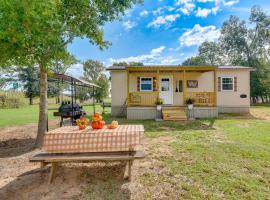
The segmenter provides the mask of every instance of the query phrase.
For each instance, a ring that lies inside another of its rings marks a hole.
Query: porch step
[[[186,112],[184,108],[175,108],[169,107],[171,108],[162,108],[163,121],[164,120],[170,120],[174,121],[172,120],[178,121],[187,120]]]

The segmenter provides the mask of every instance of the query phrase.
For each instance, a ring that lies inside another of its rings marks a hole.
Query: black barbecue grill
[[[72,103],[68,102],[63,102],[61,106],[59,107],[58,112],[54,112],[54,116],[59,116],[61,117],[60,126],[62,126],[64,117],[65,118],[69,118],[71,119],[71,123],[74,124],[76,120],[77,118],[78,120],[81,116],[85,116],[86,114],[86,113],[83,109],[83,107],[76,103],[73,103],[73,114],[72,111]]]

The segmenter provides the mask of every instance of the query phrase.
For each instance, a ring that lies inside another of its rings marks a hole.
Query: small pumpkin
[[[102,129],[104,127],[105,123],[104,121],[93,121],[91,125],[93,129]]]
[[[98,112],[94,113],[93,117],[100,117],[102,115]]]
[[[102,121],[102,116],[93,116],[92,119],[92,121]]]

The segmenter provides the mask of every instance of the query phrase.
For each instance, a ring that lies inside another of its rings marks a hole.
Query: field
[[[156,122],[151,120],[137,121],[129,121],[122,118],[116,119],[122,124],[143,124],[145,128],[145,138],[143,148],[148,156],[140,162],[134,162],[134,180],[130,183],[122,179],[124,171],[124,163],[116,163],[66,164],[62,166],[57,175],[55,182],[51,185],[47,185],[48,168],[39,169],[38,165],[29,163],[27,159],[36,150],[32,148],[34,140],[36,128],[35,124],[16,127],[7,127],[0,129],[0,143],[1,147],[0,156],[0,181],[0,199],[13,199],[20,195],[20,199],[152,199],[270,199],[270,107],[264,106],[254,106],[250,115],[222,115],[218,118],[214,119],[199,120],[188,122]],[[51,119],[51,127],[56,126],[57,120]],[[108,123],[112,118],[106,113],[105,118]]]
[[[39,106],[36,104],[31,106],[29,105],[16,109],[17,108],[7,109],[0,109],[0,127],[4,127],[18,125],[23,125],[31,123],[36,123],[38,122],[38,118]],[[60,105],[53,104],[49,104],[48,116],[49,120],[53,119],[57,119],[59,118],[53,116],[53,112],[56,112],[59,106]],[[83,107],[87,114],[91,115],[93,112],[93,106],[91,105],[87,105]],[[102,108],[99,103],[96,106],[96,110],[100,112],[102,112]],[[110,112],[110,108],[106,108],[105,112]]]

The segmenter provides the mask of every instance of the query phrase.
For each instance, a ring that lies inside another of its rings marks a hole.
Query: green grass
[[[147,144],[149,158],[153,164],[149,170],[139,177],[140,184],[146,189],[144,198],[150,198],[157,195],[154,188],[163,188],[162,193],[170,199],[270,199],[270,122],[263,119],[241,117],[241,115],[224,115],[216,119],[198,120],[191,122],[157,122],[144,120],[130,121],[119,119],[120,123],[144,124],[146,137],[152,140],[158,139],[162,141],[157,144]],[[254,107],[255,111],[264,112],[267,114],[269,107],[262,107]],[[172,153],[170,154],[163,154],[162,148]],[[168,143],[167,139],[162,138],[172,138]],[[163,173],[157,172],[161,170],[166,171]]]
[[[37,123],[38,121],[39,107],[38,105],[28,105],[20,108],[6,109],[0,109],[0,127],[14,126],[19,125],[24,125],[32,123]],[[48,117],[50,119],[54,119],[53,112],[56,112],[59,105],[53,104],[49,104]],[[87,105],[83,107],[87,114],[90,115],[93,113],[93,109],[92,105]],[[100,105],[96,105],[96,111],[102,112],[102,109]],[[110,112],[110,108],[106,108],[106,113]]]
[[[147,139],[146,148],[147,157],[137,165],[137,171],[140,171],[136,178],[137,183],[142,189],[143,199],[151,199],[161,192],[165,199],[270,199],[270,123],[269,119],[270,107],[258,106],[251,108],[257,116],[247,118],[240,115],[224,115],[214,119],[199,120],[188,122],[156,122],[152,120],[138,120],[130,121],[123,118],[111,118],[108,111],[104,118],[108,122],[114,120],[118,120],[120,124],[143,124],[145,127],[145,135]],[[28,106],[28,107],[17,109],[4,109],[0,110],[0,126],[17,125],[37,122],[38,110],[38,106]],[[93,110],[91,106],[85,106],[86,111],[91,114]],[[49,110],[49,117],[51,120],[53,110]],[[151,163],[150,166],[146,166],[145,162]],[[99,105],[97,110],[102,111]],[[97,187],[94,191],[100,191]],[[114,186],[106,185],[109,188]],[[86,193],[92,193],[92,190]]]

